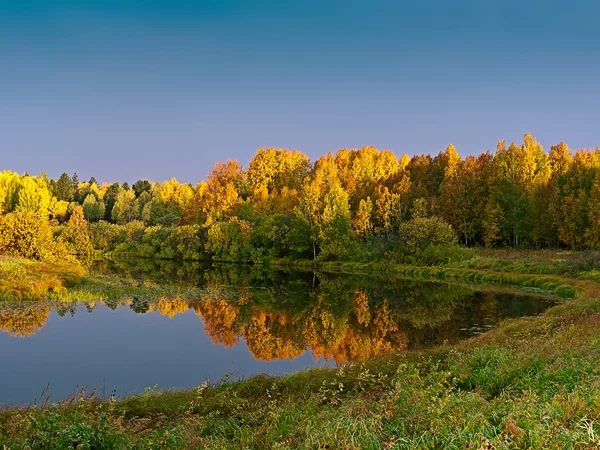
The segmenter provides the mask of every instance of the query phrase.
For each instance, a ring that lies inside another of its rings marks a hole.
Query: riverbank
[[[0,301],[31,300],[36,300],[45,296],[65,293],[68,288],[83,280],[86,273],[84,269],[79,265],[71,263],[43,263],[20,258],[0,256]]]
[[[548,258],[541,270],[543,259],[514,253],[511,257],[477,255],[480,260],[453,267],[410,269],[412,276],[439,278],[482,279],[487,281],[501,274],[508,283],[551,286],[557,294],[566,292],[561,286],[570,287],[575,298],[548,310],[543,317],[509,320],[496,329],[458,344],[425,351],[413,351],[335,369],[310,370],[283,377],[259,376],[240,381],[227,380],[192,391],[151,392],[116,401],[103,402],[83,397],[70,399],[57,405],[25,409],[10,409],[0,412],[0,442],[10,449],[39,448],[344,448],[598,448],[600,410],[600,287],[594,280],[595,262],[582,263],[576,272],[558,256]],[[319,270],[376,272],[375,267],[346,263],[320,263]],[[381,270],[409,274],[409,269],[381,265]],[[573,264],[574,258],[586,259],[579,255],[567,255]],[[506,272],[496,271],[502,261]]]
[[[226,380],[215,386],[200,387],[195,391],[171,392],[149,392],[120,401],[106,402],[74,398],[62,404],[25,411],[13,409],[0,414],[0,441],[10,448],[74,448],[76,442],[102,448],[435,448],[507,448],[595,448],[600,414],[599,366],[600,362],[600,300],[581,297],[551,309],[541,318],[512,320],[493,331],[452,347],[442,347],[425,352],[413,352],[332,370],[311,370],[280,378],[260,376],[238,382]]]
[[[375,274],[400,275],[408,278],[430,280],[443,280],[454,279],[467,282],[480,283],[498,283],[524,287],[537,288],[550,292],[562,298],[573,298],[586,284],[581,280],[557,274],[504,272],[475,267],[471,268],[450,265],[437,267],[433,266],[411,266],[398,264],[346,262],[301,260],[291,261],[277,260],[272,263],[277,267],[288,267],[296,269],[317,270],[324,272],[356,274],[370,275]]]

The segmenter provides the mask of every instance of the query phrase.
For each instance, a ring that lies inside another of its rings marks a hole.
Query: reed
[[[81,266],[72,263],[52,264],[32,261],[20,258],[0,257],[0,300],[36,300],[51,294],[60,294],[66,292],[68,287],[80,281],[85,276],[85,271]]]

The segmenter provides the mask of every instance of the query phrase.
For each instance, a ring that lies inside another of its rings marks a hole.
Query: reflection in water
[[[128,307],[137,314],[157,312],[170,318],[193,309],[203,322],[205,331],[214,344],[232,347],[243,339],[255,358],[266,361],[297,358],[309,349],[315,358],[323,357],[339,363],[358,361],[391,352],[455,341],[465,337],[467,330],[497,325],[502,318],[540,314],[551,304],[539,297],[476,291],[467,286],[389,278],[374,278],[357,276],[270,271],[263,266],[247,266],[227,265],[204,268],[197,264],[180,265],[144,260],[131,262],[103,263],[102,273],[114,272],[138,284],[149,285],[153,283],[200,287],[200,294],[188,297],[184,294],[155,298],[151,295],[124,295],[120,297],[74,303],[25,303],[0,305],[0,329],[13,336],[28,337],[43,328],[53,307],[59,315],[93,312],[96,304],[102,303],[113,309]]]
[[[0,302],[0,330],[7,333],[12,336],[23,337],[30,336],[34,334],[44,327],[52,308],[48,304],[37,302],[33,303],[12,303]]]

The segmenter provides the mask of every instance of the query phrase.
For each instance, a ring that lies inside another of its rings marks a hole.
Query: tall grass
[[[55,293],[65,293],[68,287],[81,280],[85,274],[85,270],[81,266],[71,263],[65,263],[61,264],[36,262],[20,258],[0,257],[0,300],[32,300],[39,299],[48,294]]]

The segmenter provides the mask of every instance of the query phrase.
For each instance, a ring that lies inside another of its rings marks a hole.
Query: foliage
[[[68,260],[72,259],[67,249],[61,243],[54,240],[50,226],[46,219],[31,211],[21,210],[0,216],[0,254],[16,256],[44,261],[51,261],[64,259]]]
[[[462,254],[448,236],[438,239],[435,235],[451,230],[463,246],[591,249],[600,247],[600,210],[595,199],[600,193],[600,149],[571,151],[564,142],[553,146],[547,154],[529,132],[520,143],[497,142],[496,151],[463,158],[451,144],[436,155],[395,156],[391,151],[367,147],[330,152],[312,163],[301,152],[274,148],[259,149],[246,169],[233,159],[217,163],[205,179],[194,186],[174,179],[162,182],[138,180],[131,187],[126,183],[98,184],[94,178],[85,183],[64,173],[56,180],[5,171],[0,174],[0,216],[31,213],[55,227],[75,219],[85,220],[92,247],[103,252],[130,252],[149,257],[197,259],[208,257],[225,261],[264,262],[277,257],[297,258],[310,256],[313,260],[369,260],[387,255],[404,261],[431,264],[458,259]],[[19,245],[14,238],[8,245],[10,253],[43,258],[32,237],[22,236],[26,243]],[[84,253],[74,241],[86,239],[67,230],[63,240],[78,257]],[[14,217],[2,220],[13,227],[18,220]],[[149,229],[146,241],[142,243],[145,228]],[[41,241],[48,234],[41,229]]]
[[[252,230],[252,225],[246,221],[240,220],[235,220],[228,222],[217,222],[210,226],[207,232],[205,250],[211,255],[213,260],[217,261],[246,262],[250,261],[251,250],[250,241]]]
[[[4,300],[36,300],[50,293],[62,293],[69,286],[80,280],[85,273],[81,265],[63,262],[43,263],[17,258],[0,257],[0,298]],[[6,318],[4,311],[2,317]]]

